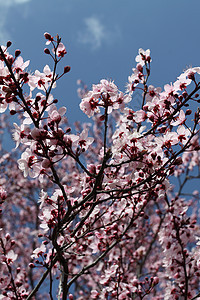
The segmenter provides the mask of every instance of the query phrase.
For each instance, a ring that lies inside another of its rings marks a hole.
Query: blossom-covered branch
[[[61,74],[57,74],[57,67],[63,60],[67,52],[59,36],[54,37],[46,31],[44,35],[46,42],[44,53],[52,60],[53,68],[45,65],[42,71],[28,72],[29,61],[24,62],[20,50],[16,50],[14,56],[8,52],[12,42],[0,47],[0,107],[1,117],[0,202],[1,207],[0,256],[1,263],[0,280],[1,299],[80,299],[158,299],[196,299],[200,292],[199,270],[200,260],[200,237],[198,191],[187,183],[200,179],[199,111],[200,67],[192,67],[183,72],[173,83],[164,85],[164,89],[147,84],[151,74],[152,59],[149,50],[140,49],[136,58],[137,67],[133,68],[124,92],[120,91],[114,81],[103,79],[89,90],[82,80],[83,89],[79,88],[78,92],[81,97],[80,109],[91,119],[91,124],[76,122],[74,131],[67,122],[67,107],[60,107],[52,92],[62,77],[70,71],[70,66],[65,66]],[[16,145],[12,151],[6,150],[3,140],[7,130],[11,132]],[[139,90],[142,94],[141,108],[136,111],[131,108],[135,92]],[[6,116],[7,108],[11,114]]]

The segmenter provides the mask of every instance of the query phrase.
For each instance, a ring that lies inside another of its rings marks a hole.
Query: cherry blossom
[[[29,60],[25,62],[24,62],[22,57],[20,56],[18,56],[14,62],[13,66],[14,68],[13,70],[17,72],[15,73],[19,73],[19,74],[23,71],[29,66],[30,60]]]
[[[23,139],[23,143],[30,144],[30,143],[27,138],[30,132],[30,128],[26,126],[23,124],[20,125],[22,126],[19,126],[15,123],[13,123],[13,124],[15,128],[13,131],[13,138],[16,143],[16,149],[19,146]]]
[[[186,120],[184,111],[182,110],[180,110],[180,112],[176,120],[176,121],[171,123],[173,126],[182,125],[184,124]]]
[[[39,175],[40,171],[40,169],[37,164],[37,158],[33,154],[29,148],[27,148],[22,154],[20,159],[17,161],[19,166],[19,169],[23,171],[24,172],[24,176],[27,177],[28,175],[33,178]]]
[[[42,71],[28,72],[29,60],[24,62],[19,49],[15,50],[13,55],[8,52],[11,42],[0,48],[0,121],[0,150],[1,154],[0,165],[0,260],[1,264],[0,279],[0,299],[103,299],[197,299],[200,295],[200,231],[199,192],[195,183],[199,180],[200,156],[199,131],[199,83],[200,67],[192,67],[186,70],[172,82],[164,85],[163,89],[148,84],[151,73],[151,62],[150,51],[140,48],[136,60],[137,65],[133,68],[124,92],[119,90],[117,81],[102,79],[90,88],[80,81],[82,88],[77,91],[81,97],[80,108],[92,121],[85,123],[77,122],[71,126],[67,119],[68,112],[67,107],[61,107],[58,100],[54,98],[52,91],[64,75],[68,76],[70,66],[64,66],[62,75],[57,73],[57,65],[61,63],[67,53],[66,49],[59,36],[54,37],[45,31],[46,47],[44,51],[52,61],[52,66],[45,65]],[[5,137],[9,134],[17,145],[11,150],[6,149]],[[134,97],[137,92],[141,92],[141,104],[135,109]],[[5,114],[8,107],[10,115]]]
[[[136,56],[135,61],[142,66],[146,65],[145,64],[145,61],[151,60],[149,59],[150,55],[150,51],[148,48],[146,51],[141,48],[138,50],[139,55]]]
[[[56,50],[57,50],[58,56],[59,57],[65,57],[63,56],[67,53],[65,47],[63,43],[59,43],[59,44]],[[53,48],[52,52],[55,53],[55,51]]]
[[[17,258],[18,255],[13,252],[15,251],[11,250],[6,254],[5,260],[6,258],[6,262],[9,264],[12,264]]]
[[[28,83],[30,87],[31,91],[33,91],[36,87],[40,90],[46,91],[50,85],[52,81],[53,72],[50,69],[48,65],[46,65],[43,70],[43,73],[39,72],[41,71],[36,70],[34,75],[29,75],[29,79]],[[53,88],[57,87],[56,86],[56,83],[54,83],[52,87]]]

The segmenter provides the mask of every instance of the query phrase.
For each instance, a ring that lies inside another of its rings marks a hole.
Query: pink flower
[[[138,111],[134,114],[134,116],[135,122],[138,123],[145,121],[146,117],[146,114],[144,110],[140,110]]]
[[[178,144],[179,140],[178,139],[178,134],[175,132],[169,132],[165,133],[163,137],[156,137],[155,140],[157,142],[158,148],[159,149],[163,147],[164,146],[168,148],[171,148],[171,146]],[[156,151],[158,151],[157,149]]]
[[[119,109],[119,108],[123,110],[125,103],[127,103],[131,101],[130,95],[125,95],[121,92],[118,89],[114,82],[103,79],[102,79],[99,84],[95,85],[92,86],[92,91],[89,91],[83,98],[80,104],[80,109],[86,114],[90,117],[94,115],[94,113],[99,113],[100,111],[100,107],[107,109],[107,113],[109,114],[115,109]]]
[[[79,106],[80,106],[80,109],[89,117],[93,116],[95,112],[96,113],[99,113],[100,111],[99,107],[98,106],[98,99],[93,98],[93,92],[89,91],[91,92],[88,92],[82,100]]]
[[[36,156],[34,156],[29,148],[27,148],[22,154],[20,159],[18,159],[18,163],[19,169],[23,171],[24,173],[24,177],[27,177],[28,175],[33,178],[37,177],[40,173],[40,171],[42,168],[37,164],[36,163],[37,161]]]
[[[65,114],[67,109],[65,108],[67,107],[62,107],[57,110],[56,106],[51,106],[48,112],[48,113],[50,120],[56,122],[58,124],[61,120],[63,115],[64,116]]]
[[[45,203],[48,198],[48,194],[45,192],[44,191],[42,188],[40,195],[40,199],[39,197],[38,203],[40,203],[40,208],[42,208],[43,207]]]
[[[30,256],[33,258],[37,258],[42,255],[46,252],[46,246],[44,244],[40,244],[42,245],[34,250],[32,255]]]
[[[185,74],[181,74],[178,78],[178,80],[174,83],[174,87],[176,91],[181,90],[187,89],[185,88],[190,84],[192,80],[185,77],[188,75],[184,73]]]
[[[67,52],[66,53],[66,49],[63,43],[59,43],[59,44],[57,48],[57,52],[56,52],[59,58],[60,57],[64,57],[64,56]],[[55,49],[52,49],[52,52],[55,53]]]
[[[15,123],[13,123],[13,124],[15,128],[13,131],[13,138],[16,143],[16,147],[14,148],[17,148],[22,141],[27,144],[27,143],[30,144],[30,142],[27,138],[28,134],[30,133],[30,129],[26,126],[23,124],[22,123],[20,127]]]
[[[18,255],[13,252],[15,251],[11,250],[6,254],[5,258],[6,256],[6,260],[8,264],[11,264],[17,259]]]
[[[78,143],[82,150],[86,151],[91,144],[93,143],[94,139],[95,138],[88,137],[88,130],[86,129],[84,129],[81,133],[79,137],[79,141]]]
[[[148,89],[148,93],[146,95],[146,102],[151,101],[153,97],[154,99],[155,95],[157,97],[159,97],[159,95],[161,92],[161,88],[159,87],[155,88],[154,86],[150,85],[149,85]]]
[[[183,125],[184,124],[186,120],[184,111],[182,110],[180,110],[180,112],[178,116],[176,117],[176,121],[171,123],[171,125],[175,126],[179,125]]]
[[[7,193],[0,185],[0,197],[3,201],[4,200],[7,198]]]
[[[139,55],[136,56],[135,61],[142,66],[146,65],[145,64],[145,59],[146,61],[149,56],[150,58],[150,51],[148,48],[146,51],[141,48],[138,50]]]
[[[13,65],[14,69],[14,71],[18,72],[16,73],[24,71],[29,65],[30,61],[31,60],[29,60],[25,62],[24,62],[22,57],[20,55],[15,61]]]
[[[109,268],[105,270],[105,275],[102,275],[101,277],[100,284],[106,284],[112,276],[115,277],[116,273],[116,272],[119,267],[116,263],[115,265],[113,265]]]
[[[36,87],[41,90],[46,91],[50,85],[52,81],[53,72],[50,69],[48,65],[46,65],[43,70],[43,73],[42,73],[37,70],[36,70],[34,75],[30,75],[29,78],[28,84],[30,87],[31,91],[33,91]],[[56,83],[55,81],[52,87],[54,88],[56,87]]]
[[[131,76],[128,76],[128,83],[126,85],[126,93],[128,93],[132,94],[135,87],[142,81],[143,77],[139,71],[135,68],[132,69],[133,72]]]
[[[187,143],[188,139],[191,134],[190,130],[185,127],[186,126],[180,125],[177,130],[178,136],[179,134],[178,138],[183,145],[185,145]]]
[[[176,91],[176,90],[173,84],[172,83],[164,85],[164,92],[162,92],[162,96],[167,97],[172,96]]]
[[[54,40],[52,36],[50,36],[52,35],[47,32],[46,33],[45,31],[44,36],[47,40],[46,45],[48,45]]]
[[[99,295],[99,292],[95,291],[97,290],[92,290],[91,293],[91,295],[90,295],[92,299],[97,299]]]

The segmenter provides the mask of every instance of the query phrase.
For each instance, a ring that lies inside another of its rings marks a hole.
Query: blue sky
[[[200,0],[170,0],[166,1],[156,0],[145,0],[141,1],[129,0],[11,0],[0,0],[0,44],[4,43],[9,39],[14,43],[11,51],[17,48],[21,48],[23,58],[31,60],[29,68],[32,72],[36,69],[42,70],[45,64],[52,65],[49,57],[43,54],[44,45],[45,41],[42,34],[46,31],[53,35],[60,34],[68,52],[62,65],[70,65],[72,69],[58,84],[58,88],[54,92],[54,96],[58,98],[61,105],[67,106],[70,122],[80,119],[87,120],[79,109],[79,99],[76,92],[77,87],[76,83],[77,79],[82,79],[89,87],[93,83],[97,83],[103,78],[112,78],[122,91],[131,72],[131,68],[135,66],[135,57],[139,48],[150,48],[152,59],[152,68],[151,77],[149,82],[155,86],[161,86],[174,80],[189,65],[195,66],[200,65],[200,53],[199,22]]]

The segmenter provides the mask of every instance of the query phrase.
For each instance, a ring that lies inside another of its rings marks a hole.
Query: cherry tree
[[[43,71],[28,72],[29,61],[24,62],[20,50],[16,49],[13,55],[8,52],[12,42],[0,47],[0,110],[1,114],[0,167],[1,172],[0,183],[0,299],[77,299],[81,300],[90,299],[197,299],[200,295],[200,229],[199,194],[194,184],[200,178],[199,111],[200,67],[192,67],[183,72],[173,83],[165,85],[163,90],[148,84],[151,62],[150,50],[139,49],[136,59],[136,67],[133,68],[124,92],[120,91],[114,81],[103,79],[89,90],[85,85],[77,90],[81,97],[80,108],[92,122],[85,123],[76,122],[73,130],[67,122],[67,107],[60,107],[52,92],[58,81],[70,71],[70,66],[65,66],[61,74],[57,74],[57,66],[67,53],[66,49],[59,36],[54,37],[45,32],[46,46],[43,52],[51,58],[53,67],[44,66]],[[142,96],[141,107],[134,111],[134,96],[139,90]],[[7,150],[5,138],[10,134],[15,142],[15,148]]]

